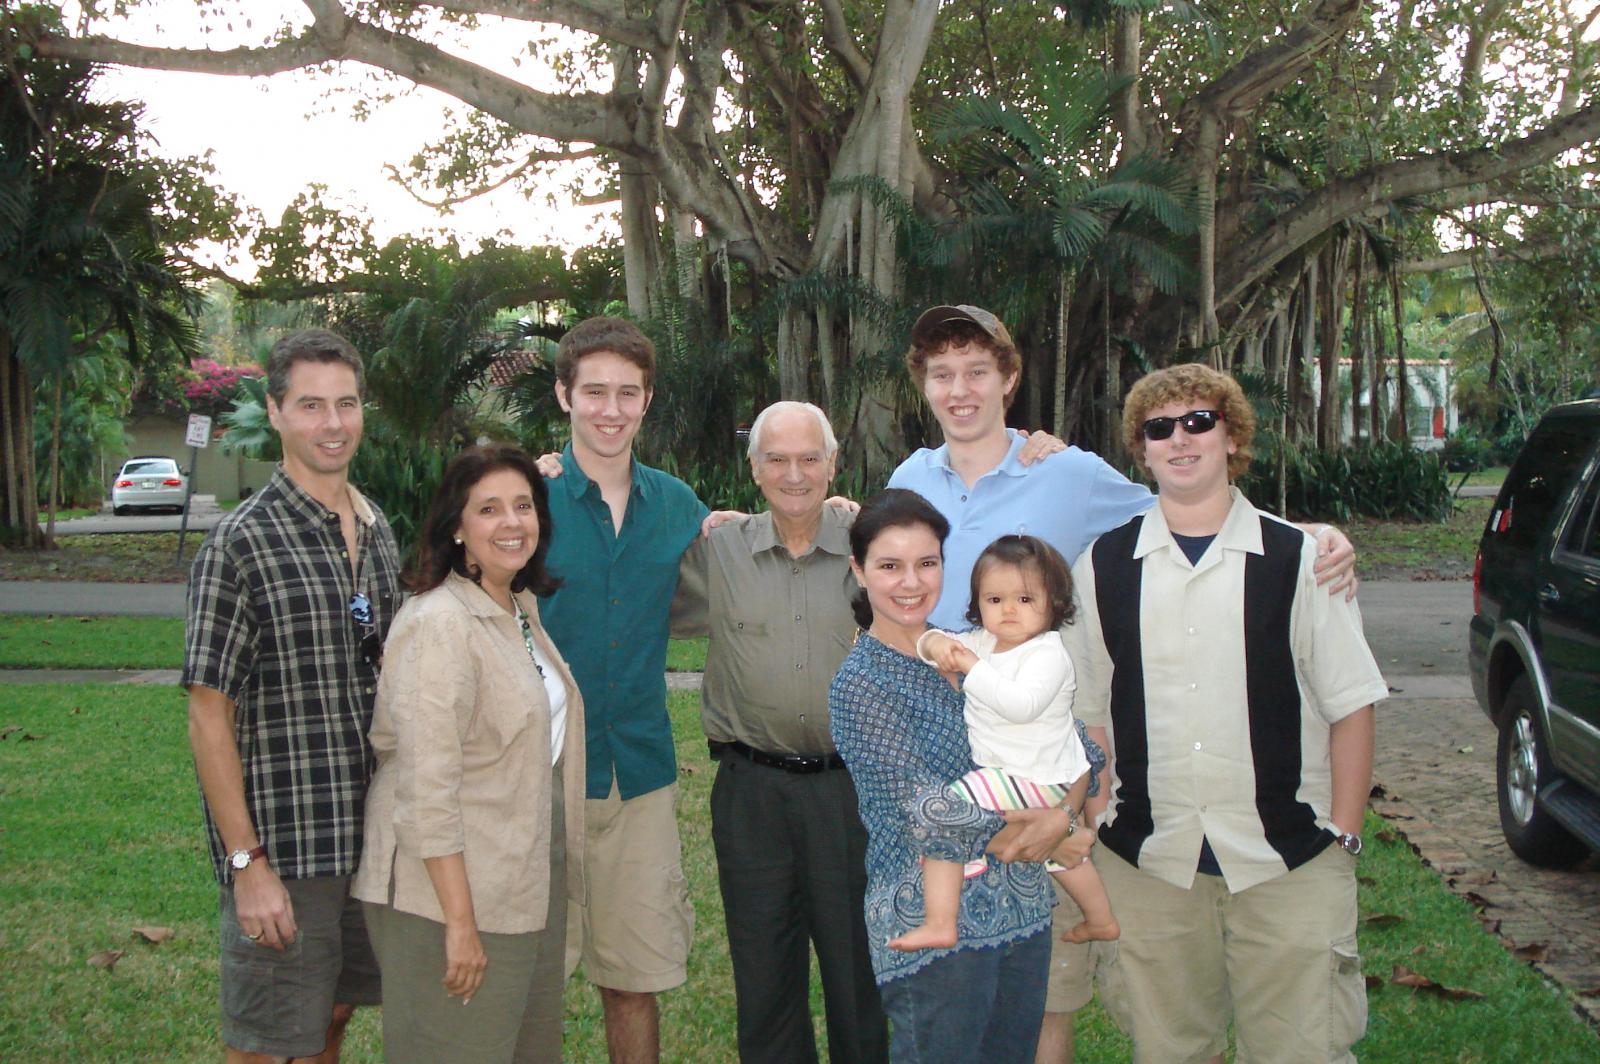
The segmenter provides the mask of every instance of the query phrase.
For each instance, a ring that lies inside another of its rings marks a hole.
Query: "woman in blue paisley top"
[[[963,717],[963,696],[951,681],[916,656],[915,644],[942,589],[942,546],[949,524],[919,494],[892,488],[869,500],[857,517],[851,533],[852,569],[863,591],[854,604],[863,632],[832,683],[829,699],[831,735],[852,776],[868,835],[865,919],[874,970],[894,1030],[891,1057],[898,1064],[922,1062],[1032,1061],[1044,1005],[1053,892],[1042,864],[991,860],[986,872],[965,882],[959,916],[959,941],[955,948],[897,952],[886,943],[923,922],[921,857],[961,862],[982,859],[1000,831],[1015,832],[1000,815],[950,797],[946,784],[974,768]],[[1065,813],[1054,841],[1066,836]]]

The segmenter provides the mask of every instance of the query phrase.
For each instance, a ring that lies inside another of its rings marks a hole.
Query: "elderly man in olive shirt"
[[[871,969],[863,916],[866,834],[859,819],[856,793],[829,736],[827,688],[853,641],[848,533],[852,515],[825,504],[838,446],[825,414],[815,405],[784,401],[764,409],[752,427],[748,458],[769,510],[716,528],[685,552],[673,609],[673,635],[710,635],[701,716],[712,754],[719,764],[711,799],[712,822],[737,1000],[739,1060],[787,1063],[818,1060],[809,1009],[809,949],[814,943],[824,990],[830,1059],[837,1064],[887,1060],[887,1030]]]

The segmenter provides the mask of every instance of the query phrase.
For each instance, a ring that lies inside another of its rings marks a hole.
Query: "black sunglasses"
[[[1196,435],[1210,432],[1223,417],[1221,413],[1214,410],[1203,409],[1190,411],[1179,417],[1156,417],[1145,420],[1141,426],[1144,439],[1151,441],[1166,440],[1172,436],[1177,425],[1181,424],[1187,434]]]
[[[376,624],[370,599],[362,592],[355,592],[349,601],[349,610],[352,618],[362,633],[360,648],[363,657],[369,665],[375,669],[381,664],[382,647]]]

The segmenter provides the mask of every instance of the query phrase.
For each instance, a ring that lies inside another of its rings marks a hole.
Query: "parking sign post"
[[[186,490],[176,555],[174,564],[181,564],[183,556],[184,545],[197,466],[198,451],[208,445],[210,439],[212,420],[209,415],[191,414],[188,420],[185,441],[191,448]]]

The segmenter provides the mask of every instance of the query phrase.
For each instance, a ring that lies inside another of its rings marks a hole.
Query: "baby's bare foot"
[[[1101,940],[1114,940],[1120,937],[1120,925],[1114,918],[1104,923],[1092,923],[1086,920],[1073,927],[1062,935],[1064,941],[1079,943]]]
[[[926,924],[908,932],[901,936],[888,942],[889,948],[899,951],[908,952],[937,948],[949,948],[957,945],[958,937],[955,927],[945,928]]]

